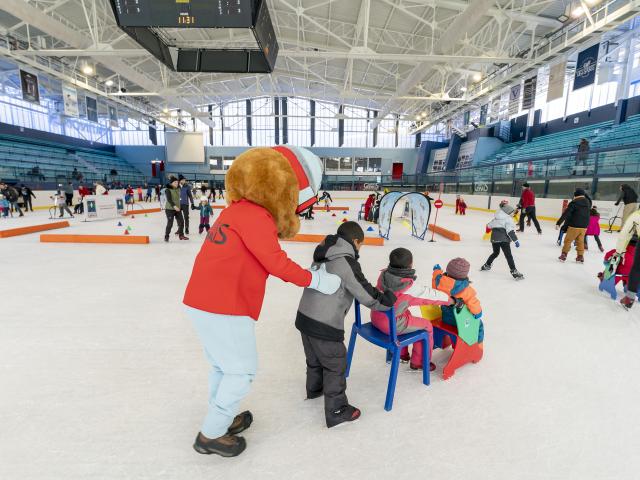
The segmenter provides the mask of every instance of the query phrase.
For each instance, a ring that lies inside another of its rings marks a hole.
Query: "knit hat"
[[[200,203],[204,202],[208,203],[209,200],[208,199],[206,196],[202,196],[200,199]]]
[[[463,258],[459,257],[451,260],[447,265],[446,270],[446,274],[450,277],[458,280],[467,279],[470,268],[470,265],[468,261]]]
[[[512,215],[513,214],[515,210],[513,206],[512,206],[507,203],[504,204],[500,206],[501,210],[508,215]]]
[[[179,174],[178,179],[178,181],[184,180],[186,178],[181,174]]]
[[[575,192],[574,193],[574,197],[583,196],[587,195],[586,194],[585,190],[581,188],[576,188]]]
[[[285,157],[289,162],[297,178],[299,191],[298,206],[295,213],[300,213],[316,203],[317,201],[317,195],[320,188],[322,177],[322,162],[315,154],[303,148],[292,146],[278,146],[273,148]]]
[[[524,182],[522,185],[522,187],[524,187],[528,188],[529,186],[528,182]]]

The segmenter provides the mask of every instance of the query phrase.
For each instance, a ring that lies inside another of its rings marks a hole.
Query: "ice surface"
[[[428,281],[433,263],[444,264],[454,256],[464,256],[472,262],[471,278],[484,308],[485,356],[479,364],[464,366],[446,383],[440,373],[449,352],[435,353],[437,368],[429,388],[404,364],[400,371],[393,412],[383,411],[388,372],[383,351],[359,339],[348,387],[349,400],[364,411],[358,423],[329,431],[324,425],[322,399],[304,401],[305,364],[298,332],[293,326],[300,290],[277,279],[269,280],[263,312],[257,328],[260,367],[253,389],[242,406],[253,411],[256,421],[245,434],[249,449],[235,460],[197,454],[190,448],[206,409],[207,366],[194,332],[182,312],[181,298],[202,238],[196,234],[197,212],[191,213],[191,241],[163,243],[164,215],[160,213],[123,220],[135,233],[152,235],[151,245],[38,244],[38,235],[0,239],[0,299],[0,478],[7,479],[356,479],[635,479],[640,466],[640,390],[636,372],[640,361],[640,306],[627,313],[597,290],[596,274],[601,268],[602,255],[591,247],[584,265],[575,264],[573,251],[565,265],[557,261],[556,232],[550,222],[543,222],[543,237],[531,229],[521,236],[522,248],[514,250],[516,263],[527,279],[516,284],[501,256],[490,273],[477,271],[490,252],[490,244],[481,240],[489,214],[469,211],[466,217],[454,217],[452,209],[443,208],[438,223],[462,234],[462,242],[451,242],[436,235],[436,244],[410,238],[408,228],[396,220],[386,247],[363,247],[361,261],[365,274],[374,282],[392,247],[401,245],[412,249],[419,278]],[[73,221],[67,233],[122,233],[117,220],[88,223]],[[303,233],[329,233],[337,229],[339,218],[317,211],[315,221],[303,221]],[[314,244],[285,243],[291,258],[308,265]],[[355,219],[360,200],[334,200],[334,204],[350,204],[349,219]],[[35,222],[27,219],[0,220],[0,228]],[[603,233],[605,248],[613,248],[616,235]],[[47,212],[35,213],[46,223]],[[353,320],[350,313],[346,321],[347,332]]]

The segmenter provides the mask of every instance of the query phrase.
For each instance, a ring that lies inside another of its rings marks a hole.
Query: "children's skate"
[[[339,409],[334,411],[327,415],[326,420],[327,427],[331,428],[347,422],[351,422],[355,421],[359,419],[361,415],[361,411],[357,408],[351,405],[345,405]]]
[[[486,263],[481,267],[480,271],[490,271],[493,265]]]
[[[567,254],[565,253],[561,253],[560,257],[557,258],[562,262],[565,262],[567,258]]]
[[[582,255],[577,255],[576,260],[577,264],[578,263],[584,264],[584,256]]]
[[[627,310],[631,309],[634,303],[634,298],[625,295],[620,301],[621,306]]]

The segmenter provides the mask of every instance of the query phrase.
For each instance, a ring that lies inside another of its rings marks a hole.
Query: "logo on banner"
[[[62,87],[63,98],[64,114],[68,116],[77,117],[79,116],[78,100],[77,95],[77,90],[73,87],[63,84]]]
[[[39,94],[38,77],[34,74],[21,70],[20,71],[20,76],[22,91],[23,100],[33,103],[39,103]]]
[[[484,182],[479,182],[474,184],[474,188],[475,192],[488,192],[489,190],[488,183]]]
[[[576,90],[585,87],[594,83],[595,79],[600,44],[599,43],[579,53],[576,67],[573,90]]]

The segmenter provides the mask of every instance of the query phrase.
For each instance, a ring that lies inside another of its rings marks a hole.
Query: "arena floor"
[[[0,479],[262,479],[456,479],[633,479],[639,470],[640,386],[635,373],[640,361],[640,306],[628,313],[596,289],[602,255],[592,248],[583,264],[557,262],[556,231],[550,222],[541,222],[545,233],[539,237],[532,228],[521,236],[522,247],[515,251],[516,264],[527,279],[515,283],[501,257],[490,272],[478,272],[491,247],[481,238],[491,214],[469,211],[466,217],[455,217],[451,208],[443,209],[438,223],[463,235],[460,243],[436,237],[436,244],[415,240],[397,219],[385,247],[362,247],[361,260],[364,272],[373,283],[393,246],[404,246],[413,250],[418,277],[428,283],[433,265],[464,255],[472,264],[471,277],[484,309],[485,357],[479,364],[462,367],[450,381],[442,380],[441,369],[450,351],[434,353],[437,369],[430,387],[423,387],[420,375],[401,366],[393,412],[383,410],[388,371],[382,350],[359,340],[348,386],[349,400],[364,411],[360,422],[329,431],[324,424],[322,400],[304,401],[305,360],[294,321],[301,290],[277,279],[269,280],[263,311],[257,328],[260,365],[255,384],[243,407],[253,411],[256,421],[245,434],[249,448],[233,460],[195,454],[191,446],[206,410],[207,366],[196,337],[182,310],[181,298],[202,238],[192,232],[191,241],[163,243],[164,216],[161,212],[122,221],[135,234],[152,236],[150,245],[40,244],[37,234],[0,240],[1,264],[13,277],[3,277],[0,347]],[[343,216],[354,220],[361,200],[335,200],[350,207],[348,215],[317,212],[315,221],[303,221],[302,232],[332,234]],[[76,220],[63,233],[123,233],[116,220],[86,223]],[[284,243],[289,256],[304,265],[310,264],[314,244]],[[48,220],[48,212],[38,212],[24,219],[0,220],[0,229]],[[602,234],[606,250],[613,247],[616,234]],[[348,331],[353,320],[351,313],[345,321]],[[197,223],[197,212],[192,212],[192,225]]]

